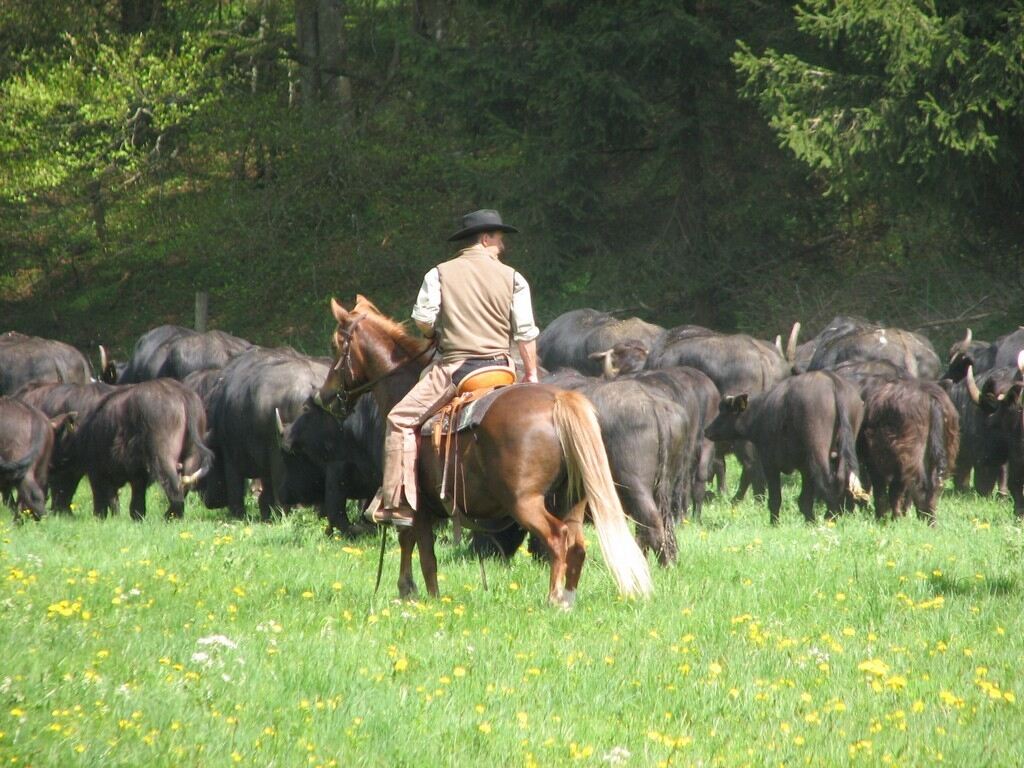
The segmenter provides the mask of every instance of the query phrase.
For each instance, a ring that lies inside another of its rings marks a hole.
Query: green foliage
[[[816,53],[802,56],[770,48],[759,54],[742,42],[733,60],[743,79],[742,93],[759,104],[783,145],[845,194],[864,193],[900,176],[937,186],[941,195],[978,195],[988,187],[1021,200],[1018,167],[1024,148],[1024,6],[1019,2],[922,2],[918,0],[809,0],[797,6],[796,22],[800,31],[820,44]]]

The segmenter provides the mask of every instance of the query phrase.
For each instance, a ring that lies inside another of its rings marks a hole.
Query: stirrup
[[[382,509],[382,491],[378,491],[374,498],[368,506],[363,516],[366,521],[379,525],[391,525],[397,528],[412,528],[414,520],[414,510],[405,504],[393,509]]]

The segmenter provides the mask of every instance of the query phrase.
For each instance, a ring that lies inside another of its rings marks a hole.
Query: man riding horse
[[[437,356],[424,370],[417,384],[391,410],[387,417],[382,489],[366,512],[372,522],[410,528],[417,505],[416,468],[417,445],[416,430],[455,396],[460,379],[479,366],[503,366],[514,370],[509,341],[516,341],[525,371],[524,382],[537,383],[536,338],[540,332],[534,322],[529,286],[521,274],[499,260],[505,250],[504,235],[519,230],[504,223],[497,211],[484,209],[463,215],[461,229],[448,240],[469,243],[453,258],[426,272],[411,316],[424,336],[436,340]]]

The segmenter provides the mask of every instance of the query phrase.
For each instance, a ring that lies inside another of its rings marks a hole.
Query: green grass
[[[547,569],[519,553],[510,566],[488,563],[489,592],[482,589],[477,561],[445,539],[439,545],[442,598],[396,601],[397,547],[389,548],[381,594],[373,596],[377,540],[328,541],[311,514],[301,513],[272,525],[228,523],[190,503],[184,523],[165,523],[156,511],[144,523],[92,519],[84,491],[75,516],[14,527],[6,516],[0,528],[0,765],[68,766],[559,765],[1019,765],[1024,762],[1021,566],[1024,538],[1007,501],[945,496],[935,530],[912,519],[880,525],[861,514],[812,528],[800,522],[789,486],[781,526],[771,530],[763,505],[712,503],[701,526],[681,525],[679,564],[655,573],[656,595],[646,604],[618,599],[593,539],[576,609],[566,614],[545,605]],[[151,488],[150,509],[163,510],[162,498]]]

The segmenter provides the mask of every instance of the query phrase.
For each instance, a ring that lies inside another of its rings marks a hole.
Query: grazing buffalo
[[[798,506],[808,523],[815,520],[813,506],[816,496],[824,500],[831,514],[837,514],[850,493],[857,498],[864,496],[858,477],[859,468],[856,453],[856,438],[863,416],[863,406],[856,386],[831,372],[819,371],[800,375],[784,380],[767,392],[751,397],[744,393],[723,398],[718,415],[706,430],[707,436],[714,441],[747,440],[754,444],[765,473],[771,524],[777,524],[781,505],[780,473],[800,472],[803,480]]]
[[[86,420],[95,407],[116,388],[102,382],[93,382],[86,384],[58,384],[33,382],[19,390],[16,397],[22,401],[38,409],[52,419],[68,413],[74,413],[78,422]],[[51,508],[56,512],[70,512],[71,504],[78,486],[86,471],[84,466],[66,452],[70,441],[58,440],[52,457],[49,480],[51,501]],[[111,503],[117,512],[117,496]]]
[[[909,375],[924,379],[937,379],[940,372],[940,361],[929,340],[922,335],[901,329],[875,326],[863,327],[862,322],[846,318],[838,318],[819,336],[813,355],[808,363],[807,370],[832,370],[842,363],[885,360],[905,370]]]
[[[17,506],[28,510],[37,521],[45,514],[45,507],[49,465],[55,439],[55,429],[59,435],[72,426],[73,417],[66,414],[52,420],[39,410],[19,400],[0,395],[0,498],[10,499],[13,491],[17,491]]]
[[[62,342],[10,332],[0,335],[0,395],[10,395],[29,382],[86,383],[91,380],[91,370],[88,360],[76,349]]]
[[[697,369],[683,366],[648,371],[636,369],[640,358],[612,367],[609,372],[608,357],[614,358],[618,363],[637,349],[626,342],[615,347],[605,355],[606,378],[611,373],[621,379],[634,379],[674,401],[686,412],[691,428],[688,433],[684,455],[689,461],[689,466],[684,467],[680,477],[686,479],[674,496],[672,508],[675,520],[692,506],[692,518],[699,522],[708,482],[715,468],[715,444],[704,436],[704,430],[718,413],[720,394],[710,378]]]
[[[248,341],[217,330],[203,333],[173,325],[164,325],[145,333],[137,342],[131,358],[125,367],[118,372],[117,364],[109,360],[105,349],[101,347],[102,378],[109,383],[133,383],[161,378],[185,379],[191,372],[226,366],[228,361],[253,346]]]
[[[858,441],[859,453],[872,484],[876,516],[881,520],[889,510],[895,518],[905,515],[905,499],[909,494],[920,518],[934,525],[936,508],[945,477],[955,464],[959,445],[959,418],[955,407],[946,392],[938,384],[910,379],[876,381],[867,386],[865,393],[864,419]]]
[[[168,498],[167,518],[183,518],[185,493],[212,467],[213,455],[202,439],[206,430],[205,412],[198,396],[179,382],[169,379],[158,379],[124,387],[117,387],[105,395],[81,420],[79,427],[60,441],[58,449],[69,473],[84,472],[92,488],[94,513],[102,518],[106,516],[120,488],[127,483],[131,486],[130,512],[133,519],[140,520],[145,516],[145,490],[154,481],[160,484]]]
[[[601,375],[601,363],[591,358],[592,353],[608,350],[620,341],[634,340],[651,348],[664,331],[661,327],[636,318],[618,320],[608,313],[586,308],[568,312],[554,319],[538,337],[537,348],[541,363],[550,371],[566,366],[592,376]]]
[[[679,366],[691,367],[701,371],[713,381],[723,397],[743,393],[751,395],[766,391],[790,375],[800,324],[795,324],[790,334],[786,356],[774,344],[742,334],[720,334],[699,326],[682,326],[668,330],[647,356],[646,369],[661,369]],[[718,455],[724,457],[727,452],[735,452],[743,468],[735,500],[741,500],[752,484],[757,495],[763,492],[763,477],[753,448],[742,441],[719,444],[717,448]]]
[[[285,453],[281,448],[278,420],[290,423],[298,419],[308,398],[326,378],[330,368],[330,361],[304,356],[289,348],[272,349],[253,347],[231,360],[222,370],[222,382],[211,391],[207,404],[212,432],[212,444],[217,456],[216,466],[207,485],[218,490],[214,493],[204,491],[204,503],[210,507],[227,506],[234,517],[244,516],[245,479],[260,478],[262,485],[259,502],[262,520],[270,520],[271,508],[297,504],[319,504],[324,497],[323,472],[305,456]]]
[[[289,454],[297,454],[306,458],[323,473],[324,492],[321,513],[327,520],[326,534],[330,537],[335,531],[349,536],[361,529],[352,526],[346,513],[347,501],[351,499],[370,500],[380,486],[382,478],[384,424],[375,400],[372,396],[358,399],[350,414],[342,421],[307,401],[296,420],[290,424],[280,423],[282,449]],[[288,475],[286,483],[293,478]]]
[[[997,368],[987,373],[989,380],[983,383],[980,376],[976,382],[972,370],[968,370],[965,382],[971,403],[980,411],[981,418],[991,438],[988,457],[992,462],[999,461],[1006,464],[1007,488],[1014,501],[1014,509],[1018,517],[1024,517],[1024,351],[1020,351],[1015,368]]]
[[[653,388],[635,380],[623,379],[608,382],[598,381],[578,389],[595,407],[613,478],[624,509],[637,523],[637,540],[644,552],[653,550],[662,566],[675,561],[678,549],[674,529],[675,513],[672,507],[674,499],[689,492],[687,472],[694,459],[686,454],[693,442],[692,435],[694,427],[686,410]]]

